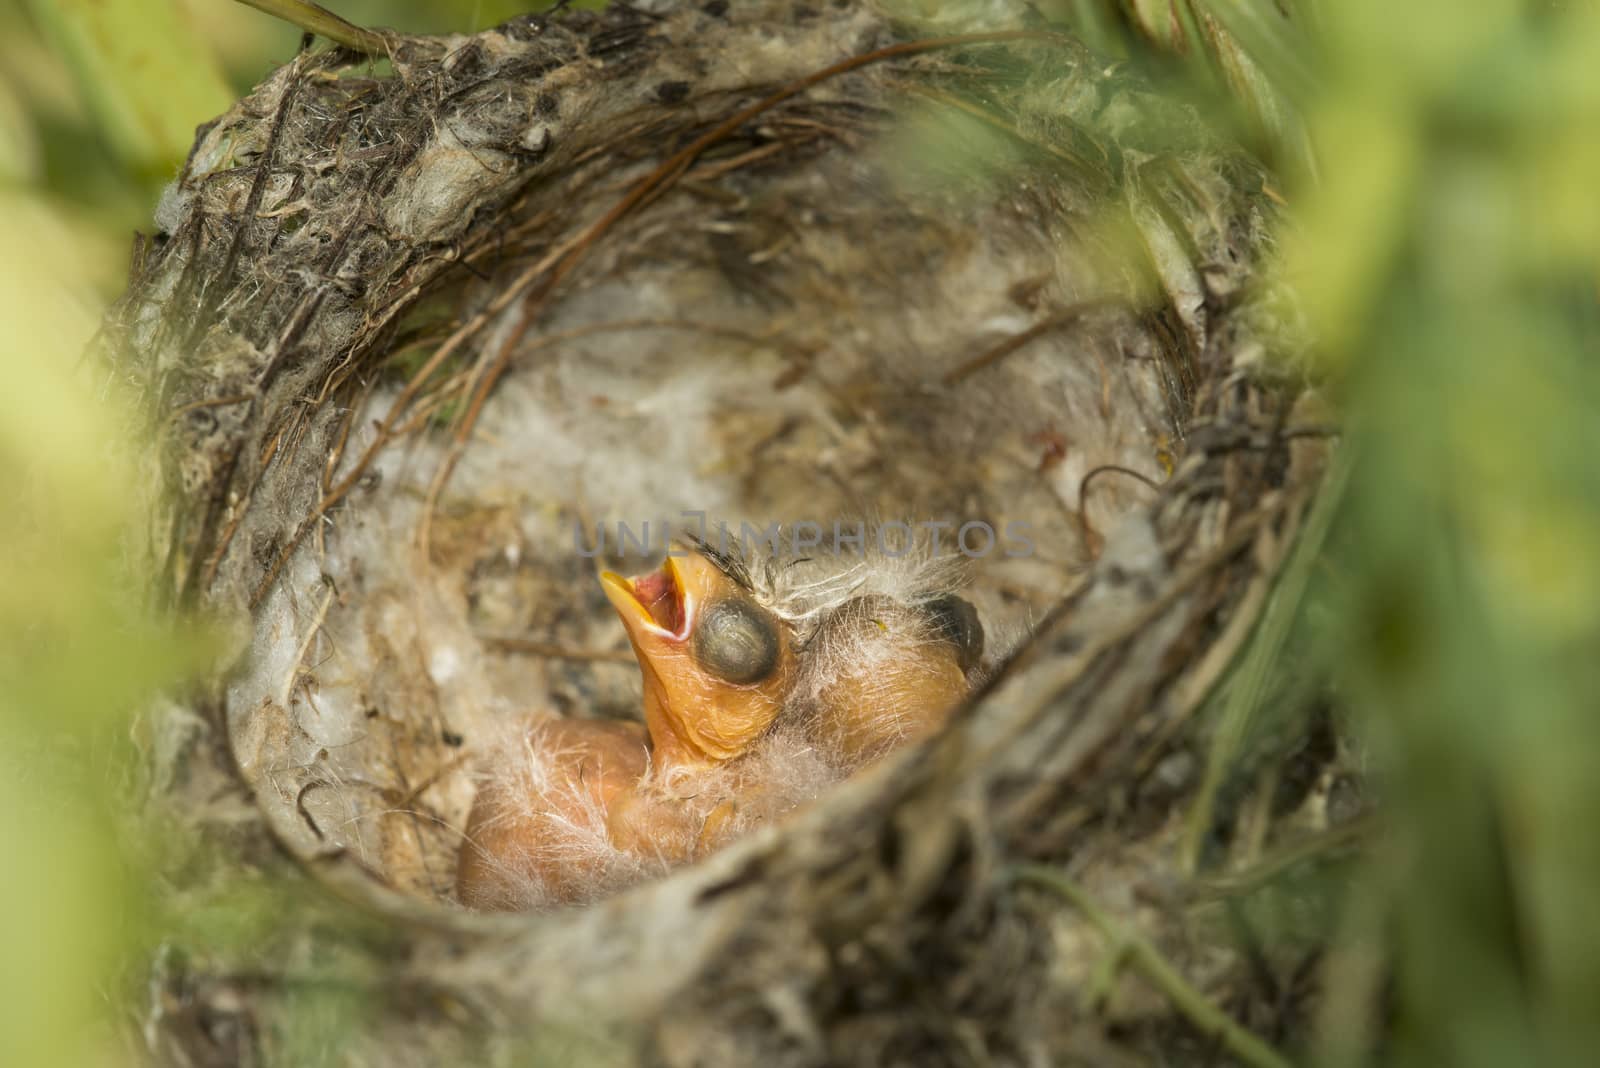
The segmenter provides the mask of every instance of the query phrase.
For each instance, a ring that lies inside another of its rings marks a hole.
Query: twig
[[[1114,306],[1113,302],[1104,300],[1091,300],[1076,304],[1010,337],[944,375],[942,381],[945,386],[954,386],[974,374],[996,363],[1046,333],[1074,324],[1088,312],[1101,308]]]
[[[1155,732],[1134,764],[1135,774],[1141,778],[1149,772],[1175,735],[1189,723],[1193,715],[1215,691],[1224,674],[1237,663],[1242,649],[1256,629],[1262,608],[1288,551],[1280,551],[1262,562],[1262,570],[1252,575],[1243,595],[1237,599],[1222,632],[1212,643],[1196,666],[1176,687],[1172,701],[1174,712]],[[1303,510],[1297,507],[1288,510],[1286,541],[1292,543]]]
[[[1291,1068],[1290,1062],[1257,1035],[1237,1023],[1190,983],[1145,939],[1123,928],[1103,910],[1076,884],[1055,870],[1043,866],[1025,865],[1014,869],[1015,879],[1052,891],[1077,909],[1110,943],[1116,952],[1167,997],[1170,1002],[1201,1031],[1218,1039],[1230,1052],[1252,1068]]]
[[[315,524],[342,501],[361,481],[370,465],[391,438],[395,423],[410,406],[429,378],[460,346],[489,321],[495,309],[491,307],[480,312],[456,330],[410,379],[377,427],[374,438],[342,480],[320,498],[317,504],[299,524],[253,591],[249,603],[252,610],[263,601],[289,559]]]
[[[184,349],[195,350],[204,331],[211,325],[225,298],[227,287],[233,278],[253,224],[257,220],[273,170],[288,118],[298,94],[305,57],[303,53],[295,58],[289,75],[276,104],[264,147],[257,161],[245,205],[234,222],[235,228],[221,268],[202,281],[197,310],[190,324]],[[257,410],[260,397],[270,379],[270,375],[264,375],[255,391],[250,394],[251,415]]]
[[[242,4],[256,9],[358,52],[369,55],[385,55],[388,51],[388,40],[382,34],[359,27],[309,0],[237,0]]]
[[[1041,151],[1072,168],[1078,177],[1103,185],[1102,175],[1108,175],[1114,165],[1110,155],[1104,145],[1066,116],[1057,116],[1074,134],[1093,145],[1100,157],[1098,162],[1088,160],[1047,141],[1032,138],[1014,124],[971,102],[945,91],[916,84],[908,84],[904,87],[911,92],[960,111],[985,124],[997,129],[1030,148]]]
[[[224,407],[246,402],[252,399],[252,394],[238,394],[217,398],[208,398],[181,405],[168,412],[165,417],[167,423],[174,423],[183,416],[192,412],[217,407]]]
[[[1104,541],[1103,537],[1095,530],[1088,517],[1087,508],[1087,493],[1091,482],[1103,474],[1118,474],[1138,480],[1157,493],[1161,491],[1161,484],[1145,474],[1126,466],[1114,464],[1102,464],[1086,472],[1080,480],[1078,490],[1078,506],[1077,513],[1080,530],[1085,546],[1097,555]]]
[[[300,677],[303,662],[311,646],[324,624],[330,607],[335,598],[336,592],[331,586],[327,591],[292,661],[290,670],[283,684],[279,700],[280,707],[288,708],[295,686]]]
[[[1029,709],[986,742],[973,764],[988,767],[1001,753],[1044,717],[1060,711],[1060,703],[1071,688],[1080,684],[1102,658],[1143,634],[1151,622],[1168,612],[1202,580],[1210,576],[1251,543],[1261,525],[1276,517],[1284,507],[1282,498],[1240,518],[1217,546],[1205,553],[1182,572],[1170,578],[1160,594],[1114,628],[1098,635],[1090,645],[1057,664],[1038,666],[1038,690]],[[1044,643],[1064,620],[1070,617],[1077,591],[1050,611],[1035,632],[1034,643]],[[991,688],[993,680],[968,699],[968,708]]]

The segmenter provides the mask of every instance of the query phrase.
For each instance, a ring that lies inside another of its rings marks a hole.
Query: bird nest
[[[1269,246],[1273,200],[1264,170],[1181,106],[1059,34],[991,13],[937,25],[896,22],[875,5],[758,3],[529,16],[472,37],[391,39],[386,61],[308,48],[200,134],[106,330],[105,359],[144,394],[154,437],[150,545],[166,600],[219,619],[234,644],[214,684],[155,718],[154,781],[240,868],[298,867],[387,933],[346,948],[384,964],[384,985],[430,993],[396,1001],[370,1035],[393,1064],[598,1019],[663,1063],[1106,1062],[1117,1045],[1136,1054],[1262,1053],[1237,1025],[1186,1021],[1135,981],[1104,983],[1103,908],[1141,945],[1172,957],[1202,1003],[1295,1019],[1296,990],[1262,1009],[1249,959],[1190,895],[1201,853],[1226,852],[1242,801],[1205,790],[1203,703],[1243,642],[1306,513],[1323,446],[1296,411],[1303,384],[1286,371],[1284,329],[1254,278]],[[790,555],[834,556],[850,590],[892,565],[837,532],[941,534],[990,641],[972,693],[941,732],[851,773],[785,761],[796,804],[689,866],[641,865],[597,905],[497,915],[462,908],[453,888],[470,809],[508,734],[530,719],[637,719],[639,670],[595,573],[598,564],[644,569],[625,533],[657,545],[666,526],[772,534]],[[1308,773],[1268,791],[1255,843],[1301,831],[1322,777]],[[270,1007],[219,1007],[229,969],[199,961],[183,999],[251,1020],[237,1043],[257,1042]],[[1052,863],[1080,909],[1023,888],[1018,873]]]

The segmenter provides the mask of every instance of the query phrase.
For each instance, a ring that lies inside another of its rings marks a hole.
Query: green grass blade
[[[74,78],[104,137],[130,169],[147,177],[163,177],[175,171],[192,145],[196,125],[228,108],[234,99],[209,46],[182,15],[173,0],[30,0],[31,10],[73,72]]]
[[[380,34],[358,27],[330,11],[306,0],[238,0],[238,2],[293,24],[337,43],[366,54],[382,55],[386,50],[385,38]]]
[[[1313,94],[1317,85],[1316,77],[1307,57],[1303,39],[1269,0],[1204,0],[1203,5],[1230,33],[1280,90],[1294,100],[1303,101]]]
[[[1128,45],[1127,34],[1109,8],[1106,0],[1071,0],[1065,13],[1068,23],[1086,45],[1101,55],[1119,59],[1128,56]]]

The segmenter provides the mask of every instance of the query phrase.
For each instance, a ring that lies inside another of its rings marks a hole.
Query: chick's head
[[[659,570],[631,578],[604,571],[600,580],[624,624],[644,678],[644,720],[651,736],[653,756],[659,767],[716,765],[746,753],[778,716],[795,677],[796,653],[792,626],[764,605],[744,573],[699,550],[674,549]]]
[[[820,622],[803,650],[803,674],[796,688],[795,704],[811,738],[834,762],[845,768],[854,768],[938,730],[969,693],[984,651],[984,631],[974,607],[964,599],[948,593],[910,604],[882,596],[859,597],[832,611]]]

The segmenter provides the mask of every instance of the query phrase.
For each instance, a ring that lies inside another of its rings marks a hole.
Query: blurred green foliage
[[[1281,174],[1289,214],[1280,269],[1303,295],[1319,335],[1321,368],[1347,427],[1348,483],[1319,560],[1285,613],[1299,641],[1265,633],[1269,648],[1298,652],[1251,660],[1245,712],[1284,717],[1307,688],[1269,673],[1319,670],[1371,749],[1388,831],[1333,920],[1320,1036],[1302,1055],[1326,1064],[1589,1064],[1600,1045],[1600,928],[1589,912],[1600,883],[1600,754],[1600,307],[1600,11],[1582,2],[1380,0],[1040,0],[1048,16],[1070,21],[1093,44],[1232,119]],[[139,704],[205,656],[204,641],[143,613],[126,545],[138,524],[117,396],[77,359],[104,302],[119,287],[128,231],[147,226],[157,189],[176,169],[193,127],[296,50],[301,32],[241,6],[205,0],[31,0],[0,7],[0,300],[6,386],[0,398],[0,662],[0,791],[7,873],[0,886],[0,1065],[107,1064],[128,1059],[116,1010],[116,962],[180,920],[222,946],[270,939],[275,906],[232,896],[174,915],[144,898],[164,850],[121,845],[109,808],[131,763]],[[516,0],[354,0],[332,5],[352,22],[421,31],[474,30],[521,11]],[[318,1026],[282,1039],[287,1064],[330,1047],[341,1022],[360,1018],[360,998],[315,1002]]]
[[[1372,874],[1388,907],[1380,930],[1396,969],[1393,1055],[1403,1064],[1589,1064],[1600,1044],[1600,937],[1587,905],[1600,885],[1600,842],[1584,825],[1600,812],[1600,481],[1600,365],[1596,361],[1600,256],[1600,165],[1592,141],[1600,117],[1600,12],[1588,4],[1415,2],[1401,9],[1369,0],[1350,0],[1322,11],[1328,88],[1309,113],[1326,183],[1308,191],[1286,268],[1305,291],[1348,413],[1355,464],[1338,550],[1339,679],[1377,744],[1394,836]]]
[[[175,5],[137,0],[31,0],[30,10],[54,53],[66,62],[97,131],[105,136],[118,159],[135,172],[163,177],[170,174],[192,145],[193,115],[221,112],[233,98],[214,57],[193,25]]]
[[[217,114],[298,50],[303,33],[296,27],[228,0],[0,0],[0,177],[17,180],[69,207],[104,233],[121,235],[135,228],[148,228],[156,194],[175,175],[192,142],[195,127]],[[417,32],[465,32],[488,27],[536,6],[514,0],[348,0],[330,6],[356,24]]]
[[[125,418],[73,373],[99,313],[94,284],[110,275],[93,261],[100,246],[27,191],[0,188],[0,247],[8,251],[0,279],[6,385],[0,398],[0,599],[0,792],[5,862],[0,898],[0,1064],[91,1063],[110,1036],[92,1025],[104,1019],[105,975],[128,932],[122,905],[130,886],[104,802],[123,765],[119,759],[137,702],[204,652],[204,646],[147,617],[140,607],[140,583],[125,565],[125,538],[134,523],[130,458],[114,437]]]
[[[169,902],[154,893],[156,871],[171,871],[182,841],[128,841],[138,822],[116,809],[139,774],[142,705],[205,661],[213,646],[201,632],[150,616],[141,603],[144,580],[130,550],[139,527],[133,454],[121,437],[135,423],[102,373],[81,359],[106,302],[121,288],[131,230],[148,229],[155,197],[181,164],[197,127],[298,48],[300,32],[239,6],[203,0],[30,0],[0,5],[0,322],[6,323],[0,354],[7,386],[0,394],[0,595],[0,838],[5,858],[0,897],[0,1065],[35,1066],[133,1063],[124,962],[168,937],[226,955],[262,951],[288,906],[280,894],[222,883],[214,900]],[[512,14],[515,6],[489,1],[475,6],[441,2],[351,4],[353,16],[415,29],[468,29]],[[316,997],[316,1014],[325,1026],[283,1039],[281,1063],[309,1063],[309,1048],[338,1049],[325,1029],[359,1017],[351,999]]]

